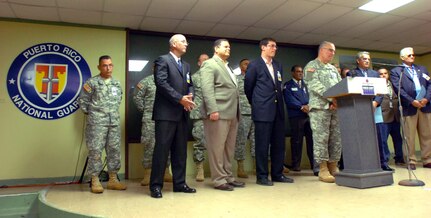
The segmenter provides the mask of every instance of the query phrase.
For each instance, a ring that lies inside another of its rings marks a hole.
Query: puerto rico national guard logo
[[[67,116],[75,112],[79,108],[77,100],[83,83],[92,76],[88,65],[82,56],[75,50],[65,45],[54,43],[46,43],[33,46],[27,49],[17,56],[10,68],[7,77],[7,87],[10,98],[16,107],[29,116],[40,119],[51,120],[62,118]]]

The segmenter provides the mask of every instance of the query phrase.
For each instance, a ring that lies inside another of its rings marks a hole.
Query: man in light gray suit
[[[214,49],[215,53],[212,58],[204,62],[201,68],[201,83],[203,102],[201,109],[204,121],[204,132],[211,174],[211,178],[215,189],[227,191],[232,191],[234,187],[245,187],[244,183],[236,181],[233,176],[231,160],[233,156],[235,146],[239,116],[239,96],[238,85],[234,74],[227,61],[230,55],[230,43],[225,39],[219,39],[214,42]]]

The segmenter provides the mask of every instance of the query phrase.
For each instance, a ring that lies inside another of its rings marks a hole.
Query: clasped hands
[[[194,94],[190,93],[189,94],[182,97],[180,101],[180,104],[183,105],[184,109],[184,110],[189,111],[190,111],[194,109],[196,105],[193,101],[193,95]]]
[[[418,100],[414,100],[412,103],[413,106],[417,108],[420,108],[425,107],[428,102],[429,101],[425,98],[421,99],[420,101]]]

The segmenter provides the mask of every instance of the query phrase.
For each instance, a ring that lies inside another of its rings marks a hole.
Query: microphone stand
[[[403,108],[401,102],[401,95],[400,97],[401,89],[401,83],[404,72],[406,69],[404,66],[404,68],[401,72],[398,87],[398,104],[399,104],[401,128],[402,143],[404,146],[406,152],[407,160],[408,162],[410,153],[409,155],[408,143],[404,133],[404,130],[405,120],[403,116]],[[407,179],[399,181],[398,185],[403,186],[423,186],[426,184],[422,181],[417,179],[412,170],[409,163],[407,163],[407,167],[409,175],[409,179]],[[416,179],[412,179],[412,174],[413,174],[415,178]]]

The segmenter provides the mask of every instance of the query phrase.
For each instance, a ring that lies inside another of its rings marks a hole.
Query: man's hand
[[[334,99],[333,97],[332,102],[329,106],[329,109],[332,110],[336,110],[337,108],[337,102],[335,98]]]
[[[426,105],[429,101],[425,98],[424,98],[420,100],[420,102],[424,108]]]
[[[181,100],[180,99],[180,104],[183,105],[184,109],[187,111],[191,111],[196,106],[194,102],[193,101],[193,96],[190,92],[190,94],[183,96]]]
[[[422,103],[417,100],[414,100],[412,103],[413,106],[417,108],[421,108],[424,106],[421,104]]]
[[[309,106],[308,105],[304,105],[301,107],[301,111],[305,113],[308,113],[309,111]]]
[[[219,120],[219,113],[218,112],[214,112],[212,113],[211,113],[209,118],[210,118],[211,121],[215,121]]]

